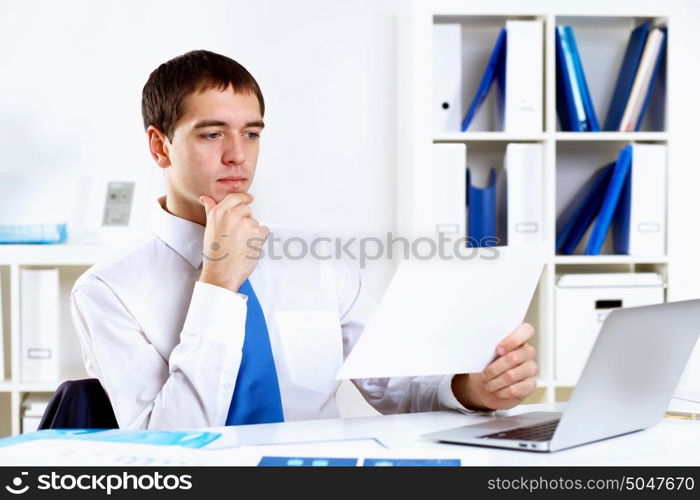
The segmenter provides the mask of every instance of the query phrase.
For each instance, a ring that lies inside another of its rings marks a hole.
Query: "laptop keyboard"
[[[530,441],[549,441],[553,435],[560,420],[555,420],[531,426],[517,428],[480,436],[477,437],[482,438],[515,440]]]

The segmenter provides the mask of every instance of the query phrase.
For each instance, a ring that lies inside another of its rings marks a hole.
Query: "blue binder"
[[[556,245],[556,251],[569,255],[573,254],[580,241],[600,210],[610,179],[615,163],[614,161],[598,170],[593,179],[583,191],[577,204],[575,201],[561,216],[564,224],[557,238]]]
[[[579,52],[577,46],[572,26],[565,26],[564,29],[568,42],[573,60],[575,72],[578,83],[578,87],[581,94],[586,117],[586,122],[584,130],[594,132],[600,131],[600,127],[587,84]]]
[[[604,127],[606,131],[618,131],[620,127],[625,108],[626,107],[646,41],[650,28],[648,20],[633,30],[630,36],[611,101]],[[643,117],[644,107],[642,113]]]
[[[638,120],[635,127],[635,131],[639,131],[640,129],[651,98],[656,81],[661,68],[665,60],[666,49],[668,33],[666,28],[662,28],[663,37],[658,57],[657,58],[652,75],[640,113]]]
[[[503,105],[505,98],[505,74],[506,52],[506,30],[505,27],[500,30],[494,47],[481,79],[479,86],[467,112],[464,117],[461,127],[461,131],[465,132],[468,128],[476,114],[483,104],[494,81],[498,83],[498,101],[500,109],[503,110]]]
[[[467,168],[467,194],[468,216],[468,247],[477,247],[498,246],[496,222],[496,174],[495,169],[491,168],[487,185],[483,188],[478,188],[473,185],[471,179],[471,172]]]
[[[623,186],[617,208],[614,215],[613,228],[613,249],[616,254],[629,254],[630,225],[631,207],[631,201],[632,177],[631,172],[626,177]],[[630,159],[633,163],[634,158]]]
[[[571,53],[568,42],[564,34],[563,26],[555,28],[556,42],[556,57],[557,111],[562,130],[567,131],[581,131],[585,121],[585,110],[582,103],[574,89],[576,78],[573,66],[569,61],[572,61]]]
[[[557,110],[562,130],[569,131],[587,131],[598,132],[600,128],[585,77],[572,26],[557,26],[555,30],[556,42]]]
[[[599,255],[606,235],[609,229],[622,192],[627,178],[630,172],[632,155],[632,146],[628,145],[619,153],[618,158],[611,176],[602,206],[585,250],[585,255]]]

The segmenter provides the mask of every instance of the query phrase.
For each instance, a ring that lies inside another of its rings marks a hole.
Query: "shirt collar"
[[[154,206],[153,227],[155,233],[165,244],[190,263],[191,266],[196,269],[200,268],[202,264],[203,241],[205,226],[176,216],[168,212],[165,208],[165,201],[166,197],[162,195]]]

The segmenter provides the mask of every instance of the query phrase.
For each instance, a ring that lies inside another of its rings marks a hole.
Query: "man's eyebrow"
[[[223,126],[228,127],[230,126],[228,122],[217,120],[203,120],[194,124],[193,129],[217,126]],[[243,128],[251,127],[255,127],[264,128],[264,122],[261,120],[256,120],[245,123]]]

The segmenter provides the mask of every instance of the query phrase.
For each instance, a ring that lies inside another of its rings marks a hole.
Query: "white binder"
[[[430,225],[427,234],[435,236],[441,233],[453,241],[466,237],[466,167],[467,149],[465,144],[451,143],[432,145],[432,165],[430,178],[432,182],[431,190],[432,196],[432,212],[429,217]]]
[[[666,213],[666,146],[655,144],[634,144],[632,151],[632,164],[631,171],[629,209],[622,214],[629,213],[629,234],[622,234],[625,226],[614,227],[616,243],[616,250],[635,256],[661,256],[665,254]],[[627,246],[623,243],[628,237]],[[620,203],[625,203],[624,198]]]
[[[433,24],[433,104],[434,132],[460,132],[464,111],[462,101],[462,83],[461,72],[462,68],[461,31],[461,24]]]
[[[518,21],[506,21],[507,41],[505,106],[504,121],[504,131],[512,133],[538,133],[543,131],[543,25],[541,20]]]
[[[504,166],[505,175],[506,221],[500,225],[505,229],[506,242],[508,246],[540,242],[544,240],[543,232],[544,228],[544,153],[542,144],[507,144]]]
[[[55,382],[59,380],[59,340],[60,322],[59,299],[59,274],[58,269],[23,269],[21,271],[20,290],[20,369],[22,382]]]

